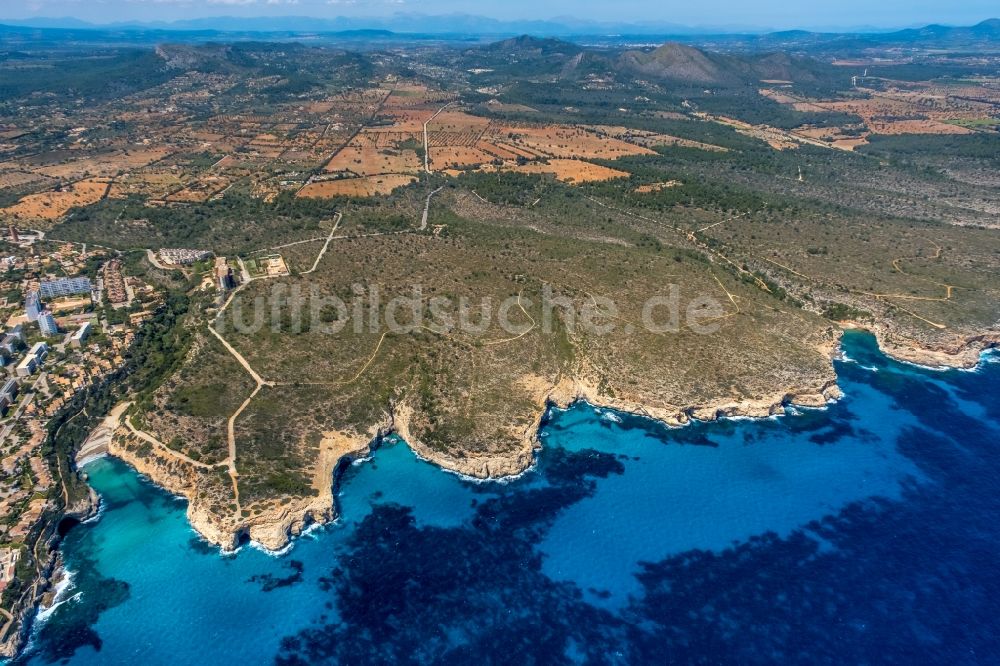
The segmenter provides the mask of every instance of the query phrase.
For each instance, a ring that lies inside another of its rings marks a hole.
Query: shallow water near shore
[[[844,399],[827,407],[764,420],[727,420],[671,429],[645,419],[579,405],[547,415],[536,469],[507,484],[469,482],[418,459],[403,443],[390,438],[367,461],[349,467],[338,482],[339,521],[304,535],[280,558],[247,546],[227,557],[198,539],[186,521],[185,503],[157,489],[121,462],[105,457],[86,468],[105,505],[101,519],[72,529],[61,548],[72,579],[58,607],[37,623],[24,661],[34,664],[180,664],[524,661],[527,657],[548,663],[684,661],[763,662],[790,661],[1000,662],[1000,398],[1000,363],[986,363],[976,372],[935,372],[890,361],[879,353],[871,336],[849,331],[837,369]]]

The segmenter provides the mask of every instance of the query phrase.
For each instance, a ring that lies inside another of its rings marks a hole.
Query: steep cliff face
[[[188,502],[187,516],[193,528],[207,540],[225,550],[234,550],[245,536],[270,550],[280,550],[312,523],[327,523],[336,517],[333,493],[334,472],[340,460],[367,455],[372,440],[388,432],[392,423],[383,423],[371,432],[360,435],[334,432],[328,433],[321,443],[313,472],[314,494],[303,496],[283,496],[265,505],[241,506],[225,466],[200,467],[164,448],[152,445],[125,427],[118,428],[110,442],[108,452],[126,462],[168,492],[184,497]]]
[[[372,442],[393,432],[402,437],[419,456],[449,471],[480,480],[517,476],[532,467],[539,444],[538,433],[547,406],[566,407],[577,401],[654,418],[675,427],[695,419],[706,421],[735,416],[762,417],[783,413],[786,404],[819,407],[841,397],[832,364],[838,340],[835,336],[820,344],[816,350],[829,361],[825,368],[803,375],[799,384],[750,398],[713,400],[703,404],[676,406],[651,403],[638,394],[612,395],[582,367],[576,376],[545,377],[526,373],[518,383],[534,406],[536,417],[528,428],[503,433],[520,444],[497,451],[468,451],[460,455],[423,443],[414,424],[421,416],[406,399],[398,401],[367,433],[325,432],[310,470],[313,493],[286,494],[261,503],[242,505],[225,465],[205,465],[187,459],[163,445],[150,445],[155,439],[121,425],[109,442],[109,453],[119,457],[160,486],[189,500],[188,517],[195,531],[225,550],[234,550],[245,537],[270,550],[279,551],[311,524],[329,522],[337,517],[332,485],[340,461],[367,456]],[[937,365],[974,366],[982,349],[1000,344],[1000,338],[991,335],[957,342],[951,347],[932,350],[894,345],[883,330],[874,331],[885,350],[900,359]]]
[[[34,583],[12,607],[9,614],[5,613],[0,617],[0,659],[15,659],[26,645],[37,608],[50,606],[53,602],[57,584],[64,574],[59,547],[64,532],[63,521],[83,521],[97,514],[100,504],[100,497],[91,489],[89,494],[66,507],[61,514],[55,513],[41,525],[39,541],[34,547],[39,557],[37,576]]]
[[[980,334],[954,333],[936,336],[934,340],[914,340],[885,325],[881,324],[863,326],[875,335],[881,350],[887,355],[898,360],[925,366],[968,369],[977,366],[983,351],[1000,348],[1000,333],[992,332]]]

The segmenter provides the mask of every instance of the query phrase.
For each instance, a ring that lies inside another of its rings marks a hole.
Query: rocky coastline
[[[250,516],[217,513],[203,500],[198,471],[158,451],[141,455],[128,445],[130,433],[118,420],[123,411],[120,405],[95,431],[78,453],[78,465],[105,454],[118,457],[165,490],[188,500],[187,517],[196,533],[225,552],[232,552],[249,540],[270,552],[280,553],[311,525],[328,523],[336,519],[335,489],[339,467],[345,462],[367,457],[383,438],[393,433],[406,441],[417,456],[465,479],[488,481],[501,481],[518,477],[533,467],[541,442],[538,434],[549,408],[567,408],[578,402],[657,420],[674,428],[693,422],[735,417],[763,418],[784,413],[787,406],[821,407],[841,397],[832,363],[839,350],[839,338],[817,350],[830,360],[829,374],[812,386],[793,387],[754,399],[724,400],[683,407],[657,407],[605,394],[594,379],[564,377],[554,382],[538,377],[526,377],[524,382],[535,402],[538,416],[519,436],[519,446],[506,455],[473,454],[457,457],[427,446],[411,432],[412,407],[404,401],[391,405],[381,422],[365,433],[325,432],[313,472],[314,497],[290,497],[286,503]],[[844,322],[844,329],[862,329],[874,335],[881,351],[895,360],[938,369],[977,367],[985,350],[1000,348],[1000,333],[958,334],[932,341],[917,341],[898,335],[883,326]],[[38,609],[51,606],[61,573],[59,523],[66,518],[84,521],[99,512],[100,500],[93,491],[86,501],[66,509],[61,519],[51,523],[45,544],[49,557],[33,589],[14,614],[0,647],[0,658],[14,658],[23,647]]]
[[[59,549],[63,539],[58,525],[69,519],[82,522],[96,515],[100,509],[100,497],[91,489],[88,497],[66,508],[60,516],[54,516],[43,530],[36,548],[44,547],[48,555],[37,576],[30,592],[24,595],[4,627],[4,634],[0,639],[0,659],[14,659],[20,654],[26,643],[39,608],[49,607],[53,603],[57,585],[64,574]]]
[[[832,363],[839,347],[836,341],[819,350],[831,360],[829,374],[818,385],[794,387],[755,399],[727,400],[674,408],[656,407],[603,394],[595,382],[579,378],[564,378],[554,383],[535,378],[525,380],[537,404],[537,419],[520,435],[520,446],[505,455],[474,454],[457,457],[425,445],[411,430],[412,407],[404,401],[393,405],[381,423],[366,433],[326,433],[313,475],[317,496],[293,498],[281,506],[247,518],[214,513],[199,497],[198,476],[172,460],[159,456],[140,457],[123,445],[126,433],[118,431],[108,445],[108,452],[124,461],[168,491],[188,499],[188,520],[201,537],[227,551],[236,550],[247,538],[271,552],[279,552],[313,523],[327,523],[337,518],[333,493],[336,471],[342,460],[360,459],[370,454],[374,443],[392,433],[406,441],[416,455],[448,471],[474,480],[501,480],[516,477],[532,467],[541,444],[538,434],[545,414],[550,407],[565,408],[582,401],[597,407],[648,417],[672,427],[682,426],[692,421],[710,421],[730,417],[764,418],[784,413],[787,406],[821,407],[841,397]],[[951,347],[927,349],[899,344],[878,329],[872,330],[885,354],[901,360],[939,367],[974,367],[984,349],[1000,346],[1000,335],[989,334],[961,340]]]
[[[991,331],[983,333],[959,333],[942,336],[934,341],[919,341],[901,335],[880,324],[869,324],[854,322],[843,322],[844,328],[863,330],[874,335],[882,353],[895,360],[935,369],[973,369],[979,364],[983,353],[990,350],[1000,348],[1000,331]]]

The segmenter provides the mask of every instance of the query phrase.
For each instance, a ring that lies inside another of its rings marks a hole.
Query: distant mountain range
[[[845,49],[878,46],[925,46],[960,47],[970,45],[1000,48],[1000,19],[990,19],[973,26],[959,27],[936,25],[893,31],[814,32],[803,30],[760,33],[748,30],[711,28],[694,28],[666,23],[601,23],[559,18],[549,21],[504,21],[469,15],[428,16],[417,14],[398,14],[384,18],[342,18],[326,19],[307,17],[246,18],[226,17],[193,19],[171,22],[93,24],[71,18],[46,18],[0,21],[0,40],[36,40],[94,42],[144,43],[168,41],[189,42],[255,40],[302,40],[372,42],[403,42],[424,40],[485,41],[511,36],[554,37],[590,43],[630,44],[672,41],[688,43],[710,43],[736,49],[761,50],[838,48]],[[692,69],[709,67],[710,63],[688,63]],[[638,70],[647,65],[639,57],[634,64]]]
[[[547,20],[505,21],[468,14],[432,15],[398,13],[388,17],[350,17],[322,18],[299,16],[273,17],[219,17],[188,19],[169,22],[124,22],[96,24],[73,18],[57,18],[43,17],[15,20],[0,19],[0,24],[11,26],[49,29],[98,30],[191,31],[285,33],[320,33],[354,31],[390,31],[394,33],[489,35],[573,36],[588,35],[693,35],[774,36],[779,38],[830,37],[864,37],[890,41],[974,39],[996,39],[1000,34],[1000,19],[990,19],[971,27],[956,27],[936,25],[900,30],[881,30],[874,28],[859,28],[829,32],[819,32],[802,30],[773,32],[742,26],[710,26],[694,27],[655,21],[633,22],[599,22],[563,17]]]
[[[278,17],[221,17],[189,19],[170,22],[126,22],[106,24],[93,24],[73,18],[38,18],[19,20],[0,20],[4,24],[12,26],[56,29],[207,31],[232,32],[281,32],[320,33],[362,30],[386,30],[398,33],[415,33],[437,35],[511,35],[520,34],[562,36],[618,33],[641,34],[705,34],[713,32],[738,32],[740,28],[695,28],[663,22],[624,23],[602,23],[566,18],[549,20],[503,21],[475,15],[457,14],[439,16],[405,13],[398,13],[387,17],[351,17],[321,18],[296,16]]]
[[[781,52],[717,53],[674,41],[668,42],[652,50],[600,50],[588,49],[568,41],[552,38],[541,38],[524,35],[467,50],[467,55],[479,59],[482,66],[495,70],[507,68],[520,73],[557,75],[564,79],[578,79],[589,74],[611,75],[621,73],[683,85],[726,87],[756,85],[763,80],[781,80],[812,86],[843,80],[843,74],[831,65],[809,57],[794,56]]]

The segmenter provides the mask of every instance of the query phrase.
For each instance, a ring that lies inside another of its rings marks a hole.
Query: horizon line
[[[500,19],[482,15],[462,13],[430,14],[415,12],[397,12],[389,15],[367,16],[322,16],[299,14],[242,16],[229,14],[175,19],[129,19],[117,21],[98,22],[69,15],[54,16],[38,15],[26,18],[0,18],[0,25],[41,29],[88,30],[142,28],[170,31],[252,32],[256,33],[279,32],[303,33],[350,32],[367,30],[390,32],[397,34],[508,34],[509,30],[492,33],[484,31],[445,30],[435,31],[419,30],[407,31],[374,25],[367,27],[301,29],[277,27],[273,29],[212,27],[196,28],[174,27],[187,22],[238,21],[272,21],[291,20],[371,22],[377,23],[405,17],[436,18],[465,18],[495,23],[499,29],[506,25],[529,24],[554,24],[570,30],[577,23],[599,30],[607,29],[638,28],[639,32],[618,34],[668,35],[673,30],[709,35],[767,34],[798,31],[833,34],[869,34],[888,33],[932,27],[971,28],[993,21],[1000,21],[999,16],[990,16],[971,23],[926,22],[886,25],[803,27],[741,26],[702,25],[675,23],[665,20],[641,22],[637,19],[610,21],[567,16],[529,19]],[[35,26],[32,22],[73,22],[79,24],[75,26]],[[599,34],[576,32],[567,34]]]

